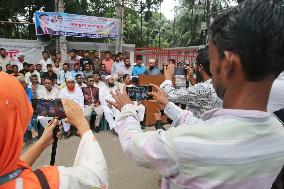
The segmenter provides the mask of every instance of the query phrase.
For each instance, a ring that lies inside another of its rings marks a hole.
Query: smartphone
[[[176,67],[175,70],[175,75],[186,75],[186,66],[179,66],[181,67]]]
[[[150,100],[152,99],[152,96],[148,93],[152,92],[152,87],[150,86],[135,86],[133,87],[126,87],[126,91],[132,101]]]
[[[66,116],[61,100],[61,99],[50,100],[40,99],[36,99],[32,101],[32,105],[33,103],[34,115],[38,116],[51,117],[55,117],[59,119],[63,119],[67,117]]]

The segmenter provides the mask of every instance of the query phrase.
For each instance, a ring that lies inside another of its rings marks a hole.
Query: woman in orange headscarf
[[[9,75],[4,73],[0,73],[0,189],[21,188],[26,188],[30,189],[37,188],[48,188],[52,189],[63,188],[80,188],[84,185],[95,187],[107,187],[108,179],[106,163],[102,152],[98,143],[89,128],[88,124],[80,107],[72,101],[67,100],[63,100],[63,103],[68,122],[77,127],[78,131],[82,137],[73,167],[71,168],[48,166],[41,168],[37,171],[33,172],[30,166],[34,163],[37,158],[46,147],[53,143],[53,130],[57,124],[57,120],[53,120],[46,128],[41,138],[21,156],[21,151],[23,143],[23,136],[31,119],[33,110],[23,88],[15,77]],[[80,171],[79,176],[77,173]]]

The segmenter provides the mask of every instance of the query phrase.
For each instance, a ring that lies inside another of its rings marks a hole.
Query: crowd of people
[[[0,63],[6,68],[0,76],[0,88],[0,115],[10,115],[1,117],[0,127],[5,128],[6,132],[0,132],[1,152],[0,183],[5,189],[20,185],[47,188],[82,188],[86,186],[101,188],[108,188],[107,163],[94,134],[98,129],[100,120],[105,117],[111,130],[118,135],[123,150],[127,156],[141,166],[156,170],[162,177],[161,189],[170,189],[192,188],[201,189],[252,189],[283,189],[284,146],[284,130],[283,126],[284,108],[283,88],[284,84],[284,4],[282,0],[247,0],[217,17],[210,27],[209,38],[209,46],[199,50],[196,60],[196,67],[185,66],[186,87],[174,87],[173,80],[178,66],[173,59],[163,64],[163,69],[159,70],[154,59],[149,60],[146,66],[142,57],[136,57],[136,63],[131,63],[129,57],[119,52],[112,60],[110,52],[105,53],[103,59],[89,59],[87,50],[81,58],[72,50],[68,59],[61,66],[60,53],[54,61],[50,60],[47,52],[43,51],[43,59],[37,64],[25,64],[23,55],[19,56],[20,60],[13,64],[9,63],[5,55],[5,49],[1,50]],[[59,120],[53,118],[32,116],[31,100],[34,99],[61,99],[67,118],[62,123],[67,139],[72,133],[72,128],[77,129],[76,134],[82,137],[73,168],[47,166],[32,172],[30,167],[43,150],[53,142],[53,131]],[[143,131],[145,108],[141,102],[133,102],[126,92],[125,87],[140,85],[137,76],[142,74],[155,75],[163,74],[166,80],[159,86],[150,84],[155,90],[149,94],[161,108],[155,114],[157,131]],[[20,155],[23,138],[27,130],[31,131],[33,137],[39,134],[32,123],[37,121],[46,128],[41,137],[24,153]],[[171,121],[171,127],[166,131],[161,120],[161,110],[165,113]],[[94,112],[96,116],[92,121]]]
[[[17,61],[12,61],[6,54],[6,50],[2,48],[0,51],[0,60],[1,70],[13,76],[17,77],[20,82],[23,86],[31,102],[35,99],[42,99],[51,100],[63,98],[72,99],[80,105],[84,112],[92,130],[99,133],[99,125],[103,116],[107,121],[111,130],[113,130],[115,123],[115,117],[117,110],[106,103],[106,100],[113,100],[109,92],[118,89],[122,90],[123,85],[132,86],[132,77],[137,77],[142,74],[149,75],[160,75],[160,71],[157,67],[157,63],[155,59],[150,59],[148,67],[146,67],[141,56],[138,56],[136,63],[130,61],[129,54],[120,53],[113,55],[109,52],[105,52],[100,59],[98,52],[94,50],[94,56],[90,57],[90,51],[83,51],[83,56],[80,56],[76,50],[71,50],[67,59],[62,62],[61,54],[57,53],[51,58],[47,51],[42,51],[42,59],[37,63],[25,61],[25,55],[21,53],[17,55]],[[29,127],[25,138],[25,142],[36,141],[39,137],[39,131],[42,126],[46,125],[51,118],[40,116],[34,117]],[[142,126],[144,128],[144,121],[145,107],[139,102],[137,102],[137,108]],[[64,127],[64,135],[68,138],[73,134],[69,124],[63,123]]]

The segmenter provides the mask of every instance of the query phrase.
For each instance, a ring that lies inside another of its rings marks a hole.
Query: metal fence
[[[195,46],[193,47],[189,47],[171,48],[135,48],[134,55],[136,57],[139,55],[141,55],[143,59],[144,64],[148,65],[149,58],[150,59],[156,59],[158,63],[159,68],[161,68],[163,63],[164,62],[169,60],[170,59],[175,59],[177,63],[182,61],[190,63],[194,63],[199,49],[203,48],[205,46]]]

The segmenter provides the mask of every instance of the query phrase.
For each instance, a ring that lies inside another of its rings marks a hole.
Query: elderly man
[[[90,75],[87,79],[87,87],[83,87],[82,89],[84,97],[84,99],[85,109],[84,109],[86,117],[89,123],[90,123],[90,118],[92,114],[93,110],[96,114],[95,126],[90,124],[90,128],[96,132],[99,132],[99,127],[100,121],[103,115],[103,111],[101,107],[100,108],[99,93],[99,88],[95,87],[94,86],[94,78],[91,76]]]
[[[108,104],[106,101],[107,100],[113,101],[114,100],[111,94],[111,92],[115,92],[118,88],[115,86],[113,77],[111,75],[107,75],[109,76],[106,76],[106,84],[105,86],[100,88],[99,93],[99,99],[101,103],[101,106],[103,110],[105,117],[105,118],[109,124],[110,130],[114,131],[113,130],[115,126],[115,122],[114,119],[118,110],[114,107]]]
[[[160,70],[156,67],[155,59],[149,59],[148,65],[146,71],[145,70],[145,75],[159,75],[161,74]]]
[[[69,76],[69,77],[66,78],[66,85],[60,92],[60,98],[63,98],[72,100],[78,104],[79,104],[82,109],[84,109],[84,97],[81,88],[75,85],[75,80],[74,78]],[[71,133],[72,134],[74,134],[69,131],[70,127],[70,124],[63,122],[64,131],[67,132],[67,137],[69,137]]]

